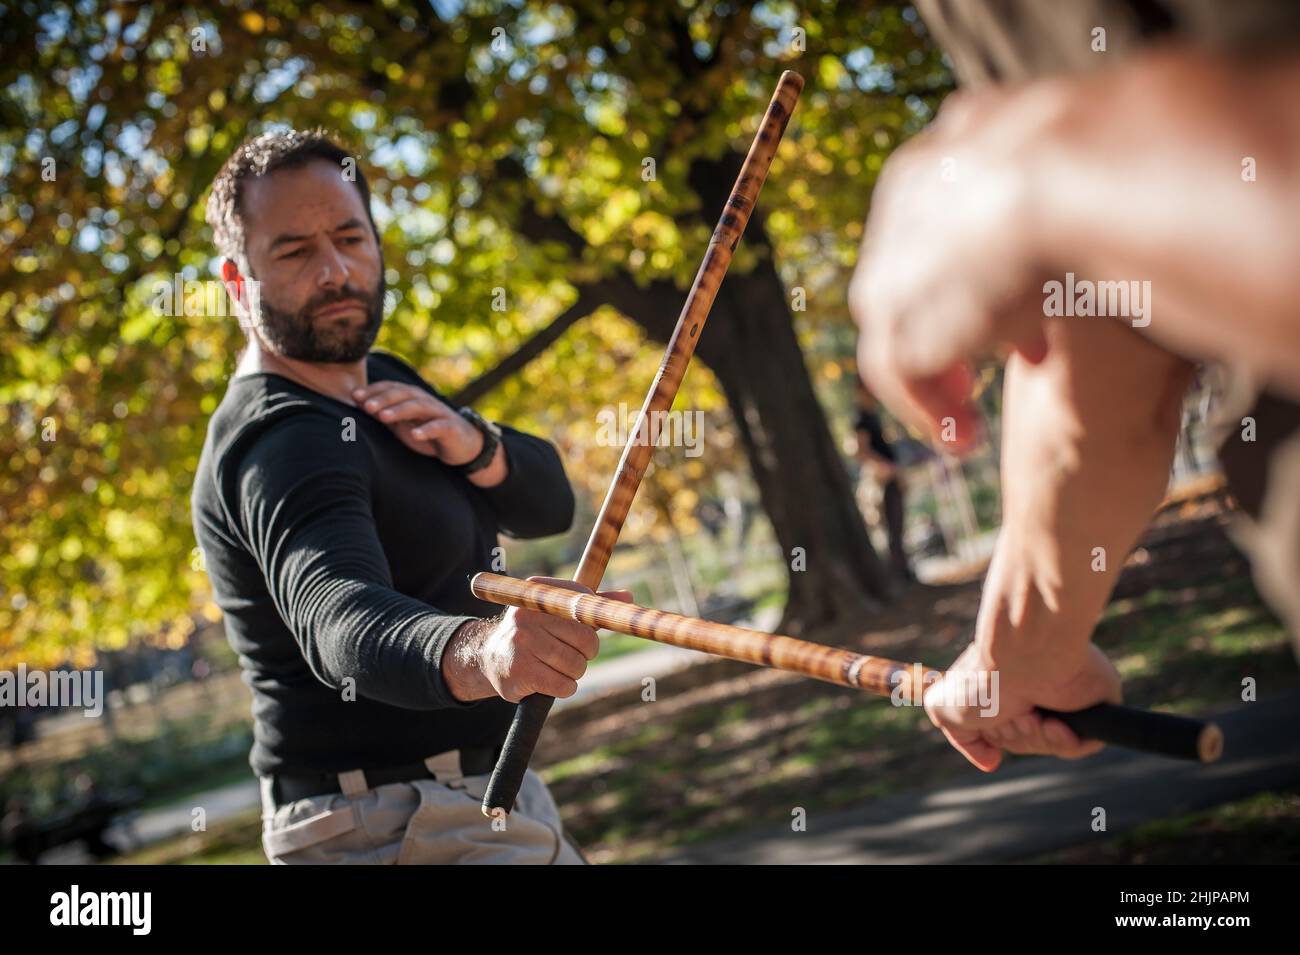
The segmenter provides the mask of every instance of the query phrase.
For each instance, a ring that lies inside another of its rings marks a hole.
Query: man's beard
[[[384,317],[385,278],[382,271],[373,291],[367,292],[349,284],[340,289],[320,293],[295,312],[280,311],[262,298],[259,304],[260,319],[258,327],[264,340],[277,354],[301,361],[323,363],[346,363],[359,361],[367,355],[377,336]],[[319,325],[314,317],[316,312],[333,304],[349,300],[358,301],[366,313],[366,322],[359,327],[333,320]]]

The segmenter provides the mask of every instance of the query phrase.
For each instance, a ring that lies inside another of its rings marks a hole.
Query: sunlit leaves
[[[211,281],[216,269],[201,202],[219,165],[241,139],[275,125],[332,127],[367,160],[395,306],[379,342],[414,362],[448,394],[488,370],[572,304],[578,287],[619,275],[643,289],[667,279],[682,291],[668,311],[675,318],[720,210],[703,208],[690,180],[691,162],[747,148],[779,71],[798,68],[810,81],[763,193],[759,216],[773,247],[741,242],[728,281],[741,281],[762,255],[772,255],[787,286],[805,289],[808,310],[792,313],[811,369],[830,408],[848,400],[843,370],[852,345],[843,296],[873,181],[887,153],[928,120],[949,79],[912,11],[873,5],[622,2],[432,4],[415,0],[338,4],[281,0],[207,3],[6,3],[0,33],[0,316],[0,666],[13,657],[51,662],[84,648],[166,635],[190,613],[212,615],[205,578],[194,553],[187,499],[206,425],[244,340],[229,314],[158,314],[149,304],[158,280]],[[484,412],[556,439],[576,483],[590,501],[601,497],[621,449],[597,441],[597,414],[622,402],[634,415],[656,371],[663,347],[609,307],[579,321],[541,356],[478,403]],[[725,403],[708,368],[696,363],[688,374],[675,407],[704,414],[706,442],[702,457],[662,448],[624,534],[631,540],[663,533],[665,513],[688,534],[698,503],[747,474]],[[520,224],[525,209],[560,229],[525,239]],[[505,160],[523,171],[519,180],[501,175]]]

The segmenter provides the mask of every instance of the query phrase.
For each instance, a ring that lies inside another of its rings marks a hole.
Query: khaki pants
[[[461,776],[458,755],[454,751],[425,760],[435,777],[368,788],[361,770],[340,774],[343,793],[306,798],[275,807],[269,778],[261,779],[263,848],[271,864],[585,864],[585,860],[565,836],[555,801],[538,774],[528,771],[511,815],[495,822],[483,815],[480,806],[490,775]]]

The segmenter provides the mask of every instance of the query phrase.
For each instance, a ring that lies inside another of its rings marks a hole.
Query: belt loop
[[[274,777],[270,776],[259,777],[259,793],[262,806],[262,817],[263,821],[273,818],[276,808],[281,804],[276,792]]]
[[[439,783],[449,784],[459,781],[464,775],[462,770],[459,750],[451,750],[425,759],[424,764]]]
[[[337,774],[341,790],[344,795],[350,798],[358,796],[370,789],[363,770],[358,769],[344,772]]]

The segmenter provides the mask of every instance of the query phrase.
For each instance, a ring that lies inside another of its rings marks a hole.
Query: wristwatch
[[[501,441],[502,432],[499,426],[483,418],[478,412],[468,407],[458,409],[460,415],[472,424],[483,434],[484,442],[481,450],[475,458],[462,464],[453,466],[462,474],[468,476],[489,466]]]

